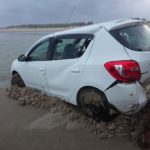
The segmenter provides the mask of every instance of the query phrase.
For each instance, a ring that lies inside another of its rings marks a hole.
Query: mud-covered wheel
[[[16,73],[12,75],[11,81],[11,85],[15,85],[20,87],[24,87],[25,85],[22,79],[18,73]]]
[[[78,96],[78,103],[81,108],[83,112],[84,113],[90,117],[97,121],[103,120],[104,121],[109,121],[109,105],[105,96],[103,93],[95,89],[89,88],[87,89],[81,90]]]

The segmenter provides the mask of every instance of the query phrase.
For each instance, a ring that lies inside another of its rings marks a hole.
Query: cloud
[[[87,0],[71,0],[73,1],[67,0],[43,0],[45,1],[39,0],[14,0],[12,1],[8,0],[2,1],[4,0],[0,0],[1,5],[0,6],[0,26],[5,26],[19,24],[42,23],[40,24],[49,23],[65,23],[70,15],[71,11],[72,15],[68,22],[83,21],[88,21],[99,22],[117,19],[122,18],[128,18],[137,17],[148,18],[149,20],[150,8],[149,10],[150,4],[149,0],[91,0],[93,1]]]

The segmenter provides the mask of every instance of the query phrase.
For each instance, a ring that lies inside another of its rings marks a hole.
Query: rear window
[[[111,31],[110,32],[114,38],[118,41],[123,45],[128,48],[132,50],[139,51],[150,51],[150,26],[146,24],[141,24],[143,25],[137,25],[131,26],[124,28],[119,29]]]
[[[73,34],[71,35],[65,35],[60,37],[56,37],[56,38],[53,48],[53,54],[52,59],[54,60],[69,59],[73,59],[81,57],[83,55],[87,48],[93,38],[93,35],[89,34],[79,34],[73,35]]]

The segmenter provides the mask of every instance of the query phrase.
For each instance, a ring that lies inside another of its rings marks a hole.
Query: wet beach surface
[[[0,121],[1,119],[0,126],[0,150],[14,150],[18,149],[25,150],[49,150],[47,149],[56,150],[79,150],[83,149],[90,150],[120,150],[120,149],[124,150],[128,149],[129,150],[139,150],[139,148],[132,143],[124,139],[116,137],[110,138],[112,139],[102,140],[96,135],[89,131],[87,131],[81,128],[67,127],[65,122],[63,122],[64,117],[61,111],[52,115],[51,111],[47,110],[39,109],[31,106],[21,107],[15,102],[9,99],[7,96],[8,93],[4,89],[0,89]]]

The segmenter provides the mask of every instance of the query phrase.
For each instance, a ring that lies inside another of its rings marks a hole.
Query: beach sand
[[[84,150],[82,149],[91,150],[128,150],[140,150],[140,149],[124,139],[112,137],[114,138],[107,140],[100,140],[100,138],[91,132],[81,129],[66,128],[64,118],[60,110],[60,112],[53,115],[48,110],[36,109],[31,106],[22,107],[18,106],[16,102],[13,101],[7,97],[7,93],[5,89],[0,89],[0,121],[1,119],[0,126],[0,150],[15,150],[19,149],[24,150],[49,150],[47,149],[54,150]]]

